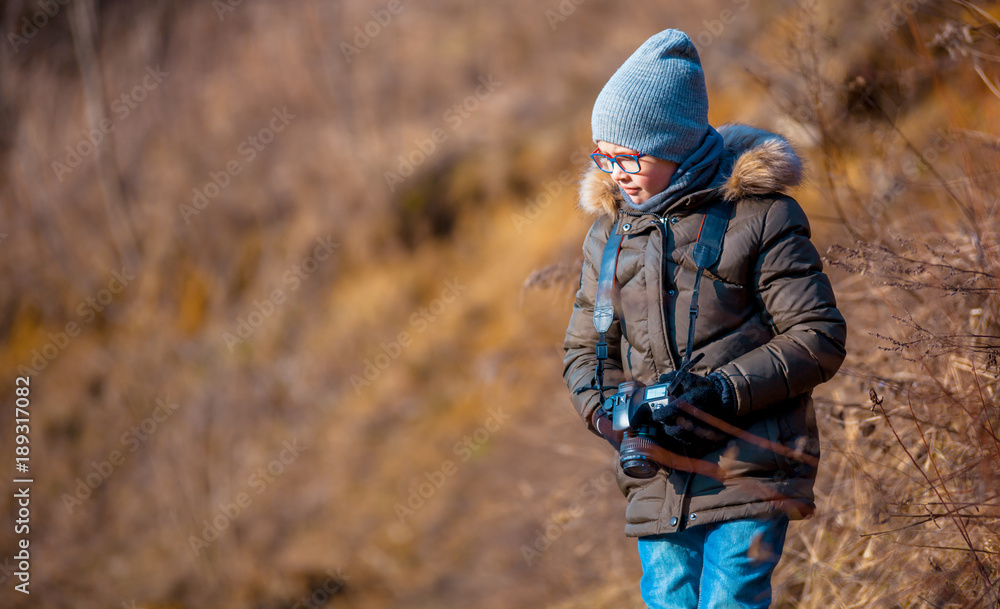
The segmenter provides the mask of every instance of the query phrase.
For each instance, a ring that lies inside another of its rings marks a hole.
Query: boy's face
[[[647,155],[639,159],[640,169],[638,173],[630,174],[626,173],[615,163],[611,178],[626,192],[635,204],[640,205],[650,198],[666,189],[672,177],[679,165],[677,163],[660,159]],[[641,154],[637,151],[604,141],[597,141],[597,147],[604,154],[611,157],[621,154]]]

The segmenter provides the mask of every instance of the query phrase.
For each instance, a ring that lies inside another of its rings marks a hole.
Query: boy
[[[676,457],[645,470],[622,455],[615,474],[627,500],[625,535],[637,537],[643,572],[640,586],[644,601],[651,608],[769,607],[771,597],[770,578],[782,550],[788,520],[806,517],[815,509],[812,488],[820,450],[810,390],[834,376],[845,356],[846,326],[810,235],[807,219],[797,202],[780,192],[801,182],[802,164],[784,137],[745,126],[731,125],[715,130],[707,121],[708,104],[704,76],[696,49],[684,33],[669,29],[651,37],[618,69],[598,96],[592,116],[595,166],[581,184],[581,208],[598,216],[586,237],[580,285],[565,338],[565,377],[575,406],[590,429],[620,448],[623,429],[602,407],[602,394],[611,395],[622,381],[635,381],[643,386],[670,383],[670,405],[654,410],[649,422],[652,442]],[[599,277],[611,273],[614,316],[602,333],[594,313]],[[597,375],[599,346],[607,352]],[[696,244],[714,255],[695,254]]]

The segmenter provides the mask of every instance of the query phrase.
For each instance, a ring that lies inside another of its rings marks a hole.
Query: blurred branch
[[[73,3],[70,19],[70,26],[83,86],[88,127],[95,128],[106,118],[104,111],[105,104],[102,80],[94,42],[96,22],[93,0],[78,0]],[[120,176],[113,152],[95,144],[95,155],[98,168],[98,174],[112,237],[124,268],[135,270],[138,266],[138,248],[128,215]],[[107,139],[107,148],[112,149],[114,138],[109,135]]]
[[[799,49],[796,49],[802,75],[806,80],[809,87],[815,120],[820,133],[820,142],[823,153],[821,157],[824,169],[828,192],[831,197],[836,212],[843,226],[850,236],[857,240],[862,238],[861,233],[850,223],[845,212],[833,177],[834,171],[832,162],[835,152],[831,142],[830,129],[824,113],[822,95],[824,82],[820,69],[820,63],[817,51],[816,30],[814,21],[810,18],[805,27],[809,35],[808,54],[811,63],[807,66]],[[803,14],[814,12],[816,8],[815,4],[810,7],[802,7]]]
[[[893,540],[893,543],[905,546],[911,547],[942,550],[949,550],[967,552],[972,552],[974,556],[977,553],[996,554],[1000,554],[1000,552],[971,547],[972,546],[966,548],[962,547],[938,546],[918,544],[912,544]]]
[[[977,73],[993,94],[999,98],[1000,98],[1000,87],[997,83],[990,80],[984,72],[978,62],[974,62],[974,68]]]
[[[993,22],[997,27],[1000,27],[1000,22],[987,12],[965,0],[952,0],[952,1],[973,11],[979,14],[988,20]]]
[[[981,236],[975,215],[970,206],[956,195],[944,178],[931,163],[924,164],[943,187],[950,197],[958,206],[969,221],[971,226],[981,241]],[[865,91],[865,102],[874,109],[884,118],[891,128],[901,139],[908,150],[918,158],[923,158],[920,151],[899,127],[895,119],[887,113],[877,101],[871,96],[870,92]]]
[[[850,273],[867,275],[878,284],[909,290],[934,289],[954,294],[997,294],[997,289],[993,284],[977,285],[980,281],[997,281],[998,275],[962,267],[944,262],[932,262],[906,257],[884,245],[861,242],[853,248],[835,245],[830,248],[831,252],[841,254],[842,258],[826,258],[830,265],[841,268]],[[923,244],[931,256],[943,259],[944,255],[935,252]],[[931,270],[943,271],[944,276],[934,275]]]
[[[986,422],[989,432],[989,437],[992,442],[992,447],[995,451],[999,463],[1000,461],[1000,441],[995,427],[992,418],[987,410],[987,405],[989,402],[984,394],[979,370],[973,365],[972,369],[976,383],[976,387],[983,413],[983,418]],[[988,361],[986,370],[988,370],[991,363],[995,366],[997,357],[995,353],[991,359],[993,361]]]
[[[916,420],[916,416],[910,396],[907,395],[907,404],[914,419],[914,423],[923,444],[927,452],[927,459],[933,468],[940,484],[940,489],[925,473],[925,479],[939,499],[943,502],[946,495],[950,503],[955,504],[950,488],[944,482],[944,478],[938,466],[938,462],[933,456],[932,446],[928,441],[923,428]],[[965,524],[960,518],[953,515],[950,518],[956,526],[967,545],[978,568],[978,573],[988,588],[993,589],[993,584],[988,571],[982,562],[973,544],[971,537]],[[880,408],[884,409],[880,403]],[[924,469],[920,468],[922,473]]]

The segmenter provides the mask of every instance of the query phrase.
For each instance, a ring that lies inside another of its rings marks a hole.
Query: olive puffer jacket
[[[593,306],[603,250],[611,229],[623,235],[615,284],[615,321],[607,334],[606,387],[633,379],[647,385],[656,383],[660,374],[677,369],[685,353],[692,291],[696,269],[692,254],[705,208],[717,205],[732,206],[720,259],[702,274],[693,354],[705,354],[692,371],[700,375],[717,371],[732,381],[737,412],[730,423],[747,432],[701,459],[717,472],[714,476],[663,470],[650,479],[631,479],[617,466],[617,482],[628,500],[625,534],[637,537],[673,532],[696,525],[785,511],[793,519],[809,516],[814,509],[813,487],[820,446],[810,390],[834,376],[845,356],[846,326],[810,235],[808,220],[797,202],[779,192],[801,181],[801,162],[786,140],[775,134],[742,125],[728,125],[718,129],[736,160],[723,186],[682,197],[660,215],[626,210],[620,191],[608,175],[594,169],[582,181],[580,207],[598,217],[585,238],[580,284],[565,338],[564,377],[577,410],[589,426],[601,399],[594,385],[597,333],[593,324]]]

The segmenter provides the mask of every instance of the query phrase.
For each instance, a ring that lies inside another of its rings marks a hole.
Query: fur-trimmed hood
[[[717,189],[725,200],[733,201],[749,196],[769,194],[797,186],[803,180],[803,168],[801,160],[789,142],[781,135],[742,124],[730,123],[717,128],[732,161],[732,166],[726,170],[726,181]],[[610,175],[592,167],[581,181],[579,206],[589,214],[615,216],[625,203],[620,190]]]

